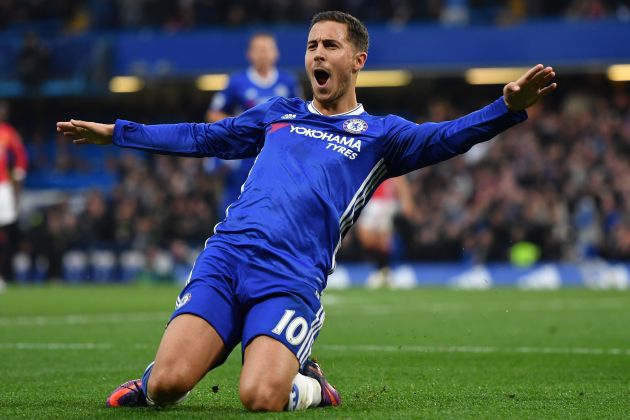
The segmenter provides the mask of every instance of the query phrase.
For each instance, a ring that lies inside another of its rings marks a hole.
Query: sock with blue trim
[[[292,388],[287,407],[287,411],[292,411],[303,410],[312,407],[317,407],[321,402],[321,387],[318,381],[313,378],[298,373],[294,379],[293,382]]]
[[[149,398],[148,389],[148,384],[149,378],[155,362],[153,360],[147,367],[144,372],[142,376],[142,390],[145,396],[148,405],[150,406],[154,406],[156,404]]]

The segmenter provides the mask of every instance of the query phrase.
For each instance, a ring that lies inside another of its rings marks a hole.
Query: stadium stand
[[[190,42],[198,35],[193,29],[304,22],[314,10],[328,7],[330,2],[289,2],[278,0],[165,2],[156,0],[107,2],[74,0],[61,2],[0,1],[0,53],[0,95],[13,99],[15,124],[24,135],[31,162],[20,225],[22,234],[15,263],[17,280],[115,281],[185,279],[193,256],[222,216],[214,213],[221,186],[219,180],[206,172],[203,160],[153,156],[116,148],[74,147],[54,135],[54,121],[81,108],[85,119],[106,120],[119,116],[149,123],[201,120],[210,94],[195,90],[189,79],[198,69],[170,68],[166,82],[130,96],[110,95],[103,86],[117,70],[134,68],[133,47],[147,27],[159,36]],[[530,121],[466,155],[410,175],[417,212],[409,219],[398,217],[397,260],[476,264],[539,261],[563,262],[599,258],[615,261],[630,260],[630,89],[627,82],[608,82],[601,68],[592,75],[585,70],[591,56],[576,56],[567,60],[567,75],[559,74],[561,88],[556,97],[530,111]],[[444,25],[466,26],[472,32],[478,27],[514,25],[515,37],[523,30],[517,23],[548,19],[562,31],[572,31],[572,21],[598,21],[592,24],[616,34],[618,25],[627,26],[630,15],[627,1],[463,1],[407,2],[370,2],[357,0],[342,2],[346,10],[367,21],[418,30],[442,31]],[[465,64],[458,61],[443,74],[419,64],[410,87],[359,91],[359,98],[371,113],[396,112],[419,122],[449,119],[471,110],[499,95],[499,86],[470,88],[458,73]],[[52,61],[47,77],[57,84],[43,83],[36,93],[24,87],[15,64],[24,35],[37,32]],[[364,253],[352,232],[345,240],[339,253],[340,261],[365,261]],[[617,52],[620,59],[630,59],[625,46],[608,46],[607,65]],[[375,44],[375,62],[386,66],[391,57],[382,55]],[[240,66],[240,56],[229,65],[215,64],[217,70]],[[299,53],[284,64],[295,69],[301,59]],[[513,65],[509,58],[497,54],[498,64]],[[462,88],[475,94],[464,99],[458,95]],[[61,56],[84,57],[83,61],[61,60]],[[584,44],[583,51],[599,50]]]
[[[257,24],[274,24],[297,23],[308,21],[315,11],[335,8],[345,10],[366,22],[387,22],[400,25],[411,21],[438,22],[445,24],[488,24],[509,25],[526,19],[549,18],[559,18],[593,20],[613,17],[622,20],[630,20],[630,7],[626,0],[560,0],[551,2],[542,0],[437,0],[422,2],[406,0],[392,1],[346,0],[333,2],[329,0],[291,2],[284,0],[241,0],[237,1],[211,0],[172,1],[166,0],[86,0],[42,1],[4,0],[0,6],[0,28],[19,31],[34,24],[42,31],[79,33],[89,30],[116,29],[157,28],[173,31],[217,25],[238,26]]]

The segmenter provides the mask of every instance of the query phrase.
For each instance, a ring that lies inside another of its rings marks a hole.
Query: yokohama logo
[[[357,151],[360,152],[361,150],[362,141],[353,137],[348,138],[348,137],[309,128],[291,125],[290,128],[290,132],[308,137],[336,143]]]

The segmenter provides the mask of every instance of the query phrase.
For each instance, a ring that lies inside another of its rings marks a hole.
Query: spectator
[[[35,33],[30,32],[25,35],[21,49],[19,53],[17,66],[20,80],[28,90],[37,90],[42,82],[46,80],[48,76],[48,69],[50,58],[48,48],[43,44]]]
[[[0,292],[5,288],[5,279],[13,279],[12,261],[19,239],[19,233],[17,223],[18,218],[19,200],[22,182],[26,176],[27,166],[27,155],[20,136],[16,130],[8,123],[9,111],[9,103],[0,100]]]
[[[397,217],[411,218],[415,211],[409,185],[405,176],[385,180],[375,191],[370,200],[362,210],[362,214],[357,222],[356,234],[370,261],[376,262],[378,270],[368,279],[368,285],[374,288],[392,285],[390,267],[395,245],[395,233],[394,222]]]

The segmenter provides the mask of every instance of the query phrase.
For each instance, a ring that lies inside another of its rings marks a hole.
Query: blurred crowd
[[[181,279],[187,275],[194,256],[193,249],[199,251],[218,219],[215,211],[219,181],[204,174],[203,159],[175,158],[157,155],[147,160],[134,153],[124,153],[110,170],[117,172],[119,181],[109,193],[96,189],[80,195],[68,194],[56,204],[41,207],[29,213],[21,222],[22,238],[19,250],[25,266],[22,275],[26,278],[66,278],[74,276],[67,271],[74,271],[77,278],[87,277],[84,272],[90,264],[105,265],[101,280],[106,281],[137,275],[137,268],[162,271],[171,276],[174,270]],[[63,154],[68,170],[76,169],[71,155]],[[116,260],[122,261],[129,258],[132,267],[117,267]],[[105,257],[103,262],[89,260],[95,255]],[[122,273],[119,269],[130,270],[133,273]]]
[[[431,21],[449,25],[486,24],[512,24],[525,19],[535,19],[548,17],[590,20],[594,19],[613,18],[625,21],[630,20],[630,0],[561,0],[555,1],[533,0],[435,0],[424,1],[404,0],[303,0],[298,2],[285,0],[100,0],[0,0],[0,29],[7,28],[33,27],[35,23],[41,23],[45,29],[78,32],[89,30],[158,28],[172,31],[220,25],[237,26],[261,23],[303,23],[309,21],[313,14],[321,10],[334,9],[344,10],[367,22],[385,22],[398,25],[414,21]]]
[[[595,257],[617,260],[630,260],[630,93],[620,88],[609,95],[594,93],[574,93],[563,96],[559,104],[540,104],[531,109],[529,121],[505,132],[496,140],[476,146],[467,154],[408,175],[415,208],[411,217],[398,216],[395,222],[398,259],[417,261],[460,261],[476,263],[509,261],[512,248],[519,243],[530,244],[538,250],[538,258],[545,261],[579,261]],[[224,216],[215,211],[221,192],[221,177],[210,172],[206,160],[127,153],[107,165],[119,180],[110,193],[92,189],[88,194],[69,195],[57,204],[40,208],[24,216],[21,225],[22,238],[19,248],[22,261],[43,261],[40,276],[67,277],[68,264],[76,260],[68,257],[69,251],[79,251],[88,259],[94,252],[107,251],[114,258],[122,258],[124,253],[133,252],[136,259],[152,261],[158,272],[161,265],[174,270],[181,264],[181,278],[185,277],[192,261],[217,222]],[[466,113],[447,100],[434,100],[418,121],[441,121]],[[339,261],[365,260],[367,255],[351,229],[339,252]],[[110,270],[110,278],[121,278],[121,274]]]

